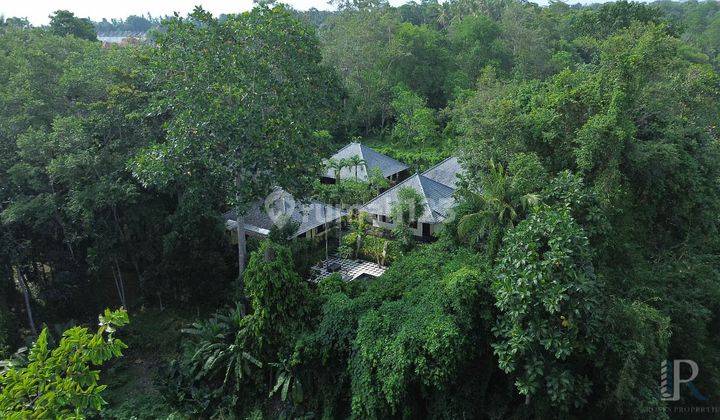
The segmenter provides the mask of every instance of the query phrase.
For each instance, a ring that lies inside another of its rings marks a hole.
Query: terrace
[[[316,283],[329,276],[335,273],[339,273],[342,277],[344,281],[352,281],[364,276],[368,276],[376,278],[382,275],[388,269],[375,263],[361,260],[348,259],[337,257],[330,257],[319,266],[313,267],[311,277],[309,281]]]

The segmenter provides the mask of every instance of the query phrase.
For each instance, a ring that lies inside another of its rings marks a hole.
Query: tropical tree
[[[167,399],[178,397],[179,401],[173,401],[178,405],[183,405],[185,412],[200,415],[210,415],[227,409],[228,400],[222,397],[225,393],[230,392],[237,396],[231,399],[230,405],[237,404],[239,399],[251,397],[239,392],[244,385],[251,384],[264,364],[258,359],[253,345],[252,334],[246,326],[246,309],[239,303],[233,307],[220,309],[208,319],[195,322],[187,328],[182,329],[184,336],[182,357],[170,364],[170,377],[178,390],[174,393],[167,393]]]
[[[127,313],[123,310],[113,311],[107,310],[99,318],[99,329],[93,334],[85,327],[74,327],[64,332],[56,348],[51,348],[48,329],[44,328],[30,349],[28,355],[27,364],[11,362],[5,370],[0,372],[0,413],[3,418],[15,419],[36,418],[69,418],[80,419],[97,412],[108,403],[101,396],[107,386],[99,383],[100,371],[93,368],[122,355],[122,350],[128,347],[113,335],[117,327],[121,327],[129,323]]]
[[[447,89],[468,88],[474,85],[486,66],[492,66],[499,69],[508,69],[510,56],[502,44],[501,38],[502,32],[497,22],[483,14],[477,14],[460,17],[452,22],[448,29],[448,39],[455,57],[454,64],[454,70],[449,76]]]
[[[27,18],[11,17],[7,17],[0,15],[0,29],[5,27],[28,28],[31,26]]]
[[[478,249],[483,243],[490,256],[494,256],[502,239],[502,234],[506,229],[514,227],[515,222],[520,219],[523,211],[538,203],[539,197],[536,193],[530,192],[524,193],[529,189],[537,188],[537,182],[541,182],[542,167],[535,171],[530,170],[533,163],[539,165],[536,161],[520,159],[519,163],[536,179],[531,179],[533,185],[529,187],[521,182],[522,174],[518,174],[514,177],[508,173],[504,166],[491,160],[488,165],[487,174],[483,175],[478,188],[466,191],[463,197],[463,201],[457,210],[457,222],[456,231],[460,240]]]
[[[599,313],[600,293],[591,261],[591,252],[585,232],[572,219],[567,209],[542,208],[534,212],[528,218],[509,230],[499,255],[492,287],[499,313],[495,334],[499,339],[493,345],[501,370],[515,375],[518,392],[530,401],[531,397],[541,398],[546,404],[566,410],[583,405],[590,394],[590,380],[582,370],[583,360],[589,360],[596,348],[598,322],[603,318]]]
[[[77,18],[72,12],[65,10],[58,10],[51,15],[50,16],[50,30],[55,34],[61,36],[71,35],[75,37],[92,41],[97,41],[97,36],[92,22],[87,18]]]
[[[196,179],[210,176],[236,213],[239,285],[242,294],[242,276],[245,266],[245,237],[243,216],[251,203],[264,197],[278,186],[291,193],[302,193],[320,171],[320,130],[327,128],[336,107],[335,77],[321,62],[315,34],[282,6],[258,6],[251,11],[218,20],[198,7],[187,19],[179,18],[169,20],[157,39],[158,48],[153,49],[150,62],[157,81],[157,94],[154,99],[153,110],[167,117],[167,141],[154,145],[136,161],[136,173],[146,182],[164,182],[181,177]],[[186,63],[197,63],[189,68]]]
[[[368,179],[369,186],[374,192],[375,196],[379,194],[382,190],[389,188],[389,181],[383,174],[379,167],[374,167],[369,170]]]
[[[404,251],[408,251],[412,248],[414,241],[414,234],[411,226],[416,223],[425,210],[423,197],[415,189],[408,187],[399,188],[397,195],[397,200],[392,206],[390,210],[390,216],[394,223],[393,234],[400,243]]]
[[[340,180],[340,175],[343,169],[349,166],[348,159],[330,159],[327,163],[328,169],[332,170],[334,174],[336,184],[339,184]]]
[[[444,90],[444,85],[449,65],[449,57],[447,45],[441,33],[428,25],[414,25],[408,22],[403,22],[397,28],[390,43],[391,60],[390,69],[391,79],[394,85],[400,84],[407,87],[421,97],[426,98],[433,108],[439,108],[444,106],[447,97]]]
[[[352,226],[352,233],[355,239],[355,250],[354,252],[355,258],[359,258],[361,249],[363,245],[364,240],[367,235],[368,221],[368,214],[364,212],[357,212],[355,217],[351,218],[350,223],[351,228]]]
[[[366,164],[365,160],[363,159],[358,155],[354,155],[349,158],[347,162],[349,166],[353,167],[354,169],[355,179],[357,182],[358,178],[358,168]]]
[[[386,126],[390,115],[392,54],[389,45],[389,34],[393,33],[398,24],[397,18],[385,4],[378,7],[362,7],[357,10],[345,10],[328,19],[328,24],[322,26],[320,32],[322,53],[326,64],[336,67],[348,92],[348,96],[344,100],[344,126],[350,134],[359,129],[366,135],[378,128],[382,131]]]
[[[424,211],[424,206],[423,197],[415,189],[408,187],[403,187],[398,190],[397,196],[398,198],[391,208],[390,217],[397,223],[407,225],[417,221]]]
[[[393,90],[393,98],[391,105],[395,122],[391,134],[391,138],[396,144],[410,147],[429,146],[434,146],[438,137],[439,128],[433,110],[427,107],[426,101],[416,93],[401,85],[397,85]]]

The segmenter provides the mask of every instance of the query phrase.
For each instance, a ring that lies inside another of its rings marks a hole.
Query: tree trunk
[[[118,294],[120,300],[121,306],[124,306],[123,296],[120,284],[118,279],[117,274],[113,265],[111,265],[111,269],[114,281],[116,286],[116,290]]]
[[[113,280],[115,280],[115,289],[118,293],[118,297],[120,298],[120,306],[123,306],[122,294],[122,290],[120,290],[120,281],[118,281],[117,277],[117,273],[115,272],[115,268],[111,263],[110,267],[110,271],[111,269],[113,273]]]
[[[65,242],[68,248],[71,257],[74,262],[75,260],[75,255],[74,250],[66,233],[65,227],[61,217],[60,212],[56,210],[53,217],[56,222],[60,228],[61,233],[63,238],[61,242]],[[52,194],[55,195],[54,184],[51,177],[49,184]]]
[[[342,247],[342,215],[343,207],[342,200],[340,200],[340,206],[339,210],[340,212],[340,216],[338,220],[338,254],[339,256],[339,252],[341,245]]]
[[[238,250],[238,288],[240,303],[241,315],[245,316],[247,310],[244,289],[244,280],[243,278],[245,269],[246,247],[246,242],[244,226],[244,216],[240,215],[239,207],[238,206],[236,221],[236,229],[238,240],[237,248]]]
[[[124,246],[124,250],[131,262],[136,273],[138,283],[140,290],[144,290],[144,281],[136,258],[134,253],[130,251],[130,245],[128,235],[124,230],[121,225],[119,217],[116,206],[112,204],[111,210],[117,231],[120,236],[121,242]]]
[[[324,229],[325,251],[325,262],[326,264],[329,257],[328,252],[328,246],[329,228],[327,218],[327,213],[329,209],[329,206],[325,205],[324,208]]]
[[[115,267],[117,271],[117,275],[119,286],[119,292],[121,301],[121,305],[127,310],[129,309],[127,302],[126,297],[123,278],[117,258],[114,258]],[[115,273],[115,270],[112,272]]]
[[[362,245],[362,238],[360,232],[358,231],[356,239],[356,243],[355,258],[358,259],[360,258],[360,252]]]
[[[31,305],[30,307],[29,290],[27,284],[26,278],[24,273],[20,267],[18,267],[18,277],[20,285],[23,295],[27,313],[29,325],[33,336],[38,336],[37,331],[34,320]]]
[[[387,241],[383,244],[383,248],[381,261],[382,263],[378,265],[380,265],[384,266],[386,264],[387,254],[389,242]]]
[[[243,198],[241,193],[242,179],[240,173],[235,173],[236,201],[236,225],[238,256],[238,283],[240,295],[244,299],[244,287],[243,276],[245,268],[246,248],[246,241],[244,227],[244,214],[241,210],[241,205],[243,202]]]
[[[239,210],[237,210],[236,224],[236,228],[238,243],[238,270],[240,291],[244,294],[243,277],[244,272],[245,268],[246,248],[246,241],[244,227],[244,216],[239,215]]]

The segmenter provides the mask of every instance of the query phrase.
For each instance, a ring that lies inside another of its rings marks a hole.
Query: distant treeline
[[[114,19],[108,20],[104,18],[99,22],[93,22],[93,23],[98,34],[103,34],[119,32],[146,33],[151,29],[159,26],[163,20],[170,16],[154,17],[149,14],[145,16],[130,15],[125,19]]]
[[[152,29],[160,26],[163,20],[173,17],[169,15],[153,17],[149,12],[147,16],[143,15],[139,16],[135,15],[131,15],[124,19],[110,19],[104,18],[98,22],[92,21],[98,34],[108,34],[122,32],[141,33],[145,33]],[[320,27],[327,18],[338,12],[331,11],[325,11],[312,8],[306,11],[295,11],[296,16],[301,19],[310,23],[316,27]],[[227,15],[223,14],[218,17],[221,22],[226,19]]]

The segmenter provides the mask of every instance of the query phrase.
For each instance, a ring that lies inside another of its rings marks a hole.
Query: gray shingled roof
[[[365,161],[365,165],[358,166],[358,180],[367,181],[369,172],[371,169],[376,167],[380,169],[385,178],[409,168],[409,166],[390,157],[377,152],[371,148],[362,144],[353,142],[345,146],[332,156],[331,159],[337,160],[350,158],[357,155]],[[355,179],[355,167],[346,167],[341,170],[340,175],[341,179]],[[335,172],[331,169],[326,170],[326,177],[335,179]]]
[[[458,175],[465,173],[459,162],[457,157],[450,157],[429,169],[422,174],[426,177],[454,189],[457,188]]]
[[[296,202],[292,198],[285,200],[277,200],[273,202],[273,211],[274,215],[285,215],[289,213],[292,220],[300,224],[295,235],[296,237],[327,222],[331,222],[348,213],[335,207],[329,206],[317,201],[312,201],[308,203]],[[265,207],[265,201],[260,201],[253,204],[245,215],[245,229],[251,231],[264,235],[268,234],[274,223]],[[234,210],[224,214],[228,229],[235,229],[236,214]],[[281,220],[283,217],[276,217],[275,220]]]
[[[417,222],[434,224],[442,222],[448,215],[454,204],[453,189],[449,187],[424,176],[425,175],[415,174],[377,197],[366,204],[362,209],[368,213],[389,216],[393,205],[398,201],[398,193],[400,189],[407,187],[411,188],[418,192],[423,198],[424,211]]]

